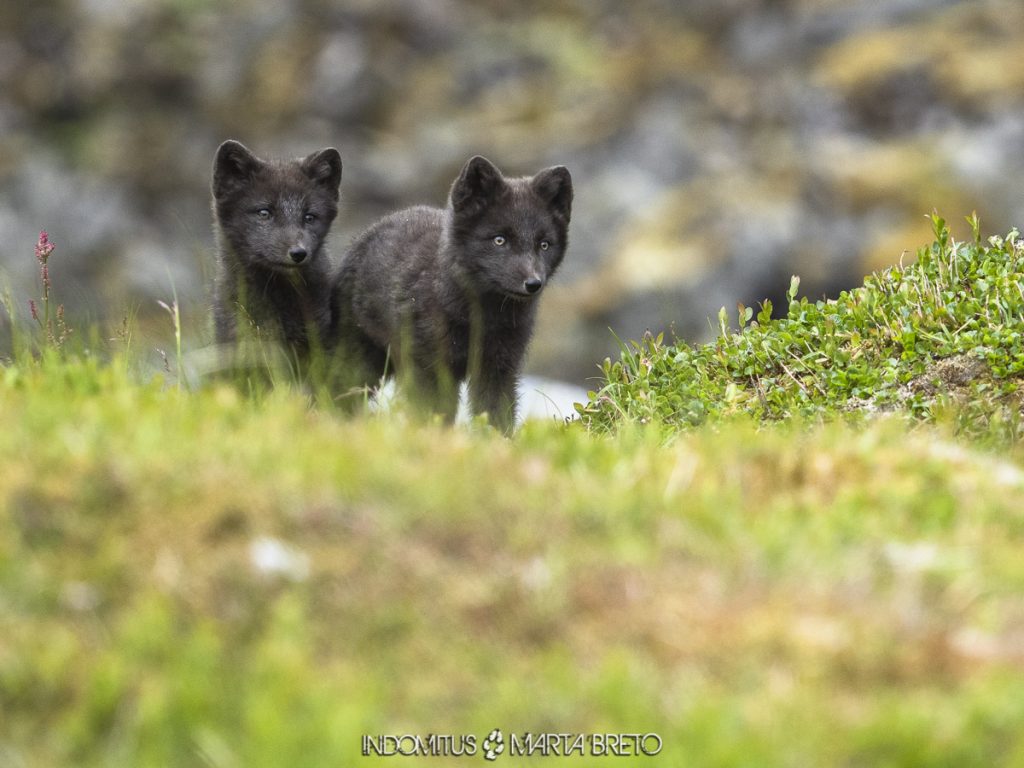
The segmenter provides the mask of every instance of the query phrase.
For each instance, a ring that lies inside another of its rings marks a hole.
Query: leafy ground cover
[[[927,420],[954,404],[963,430],[975,435],[990,433],[1012,439],[1020,438],[1020,378],[1024,371],[1024,242],[1017,231],[983,242],[977,217],[970,218],[974,240],[956,243],[943,219],[933,214],[936,242],[918,251],[916,260],[868,276],[863,286],[831,300],[798,299],[799,278],[791,282],[787,315],[773,320],[773,307],[766,301],[755,316],[754,308],[738,306],[739,332],[732,332],[724,307],[719,316],[720,335],[714,343],[696,346],[652,336],[623,346],[621,361],[604,363],[605,384],[579,411],[591,428],[608,429],[621,420],[659,423],[673,427],[702,424],[709,419],[741,413],[767,420],[785,419],[795,415],[817,417],[840,413],[900,409]]]
[[[1024,766],[1024,460],[1013,423],[1012,295],[1020,249],[1013,236],[986,244],[941,242],[909,265],[833,303],[793,302],[785,319],[762,319],[703,348],[643,342],[608,369],[609,381],[575,424],[529,423],[510,441],[480,426],[452,429],[410,420],[400,411],[355,417],[311,406],[307,395],[285,387],[252,395],[216,382],[192,390],[135,371],[132,359],[64,349],[7,361],[0,375],[0,766],[337,766],[375,763],[457,765],[484,762],[481,741],[497,726],[507,747],[495,762],[512,765],[835,766]],[[656,757],[513,755],[512,733],[658,734],[664,746]],[[466,757],[363,757],[364,735],[474,735],[477,752]],[[916,382],[956,355],[984,362],[982,375],[932,394]],[[896,315],[894,301],[922,301],[936,291],[953,293],[941,315],[936,301]],[[957,276],[938,286],[946,254],[957,259]],[[703,399],[700,419],[670,399],[681,387],[683,404]],[[980,320],[964,328],[960,306],[973,303]],[[818,367],[803,341],[828,351]],[[856,345],[851,313],[865,320]]]

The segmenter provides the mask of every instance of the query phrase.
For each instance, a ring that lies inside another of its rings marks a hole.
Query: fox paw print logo
[[[496,728],[490,732],[484,740],[482,745],[485,759],[493,762],[504,750],[503,736],[500,730]]]

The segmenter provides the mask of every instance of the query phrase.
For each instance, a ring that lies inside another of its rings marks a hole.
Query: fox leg
[[[473,414],[478,415],[484,413],[488,413],[491,424],[506,434],[510,434],[515,425],[516,415],[516,393],[517,377],[514,371],[482,368],[471,378],[469,384],[470,407]]]

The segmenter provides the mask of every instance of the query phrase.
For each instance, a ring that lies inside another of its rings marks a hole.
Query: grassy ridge
[[[356,418],[309,406],[308,398],[287,387],[249,395],[217,383],[188,391],[131,373],[132,361],[50,350],[0,368],[0,766],[334,766],[422,759],[361,757],[363,734],[474,734],[479,745],[487,732],[658,733],[665,747],[651,764],[686,766],[901,765],[1024,765],[1024,602],[1024,464],[1014,414],[1019,247],[1015,236],[982,245],[940,239],[915,265],[880,277],[834,303],[793,300],[785,319],[763,318],[702,348],[643,341],[607,367],[609,384],[582,407],[585,424],[529,424],[511,441],[485,428],[452,429],[409,421],[400,411]],[[549,758],[556,765],[645,764],[647,758]],[[426,760],[427,764],[473,764],[475,757]],[[980,360],[962,376],[947,361]],[[501,764],[537,764],[505,752]]]
[[[755,317],[753,308],[738,306],[739,333],[731,331],[725,308],[719,314],[720,335],[714,343],[696,346],[681,342],[666,345],[660,335],[624,345],[621,360],[604,362],[605,386],[578,410],[588,425],[596,429],[610,429],[619,421],[654,422],[681,429],[740,412],[767,420],[856,412],[901,409],[927,421],[954,403],[962,430],[976,436],[987,434],[1015,441],[1022,436],[1020,382],[1024,369],[1024,246],[1018,231],[983,242],[977,217],[969,218],[975,238],[962,244],[953,240],[944,220],[933,214],[936,242],[919,250],[913,264],[895,266],[868,277],[862,287],[826,301],[797,298],[799,279],[792,278],[787,315],[774,319],[771,302],[765,302]]]

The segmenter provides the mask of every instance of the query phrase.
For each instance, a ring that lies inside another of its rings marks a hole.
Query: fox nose
[[[290,259],[296,264],[301,264],[307,257],[307,252],[305,248],[301,246],[295,246],[290,248],[288,252]]]
[[[534,277],[526,280],[524,283],[524,289],[529,294],[536,294],[541,288],[543,284],[541,279]]]

